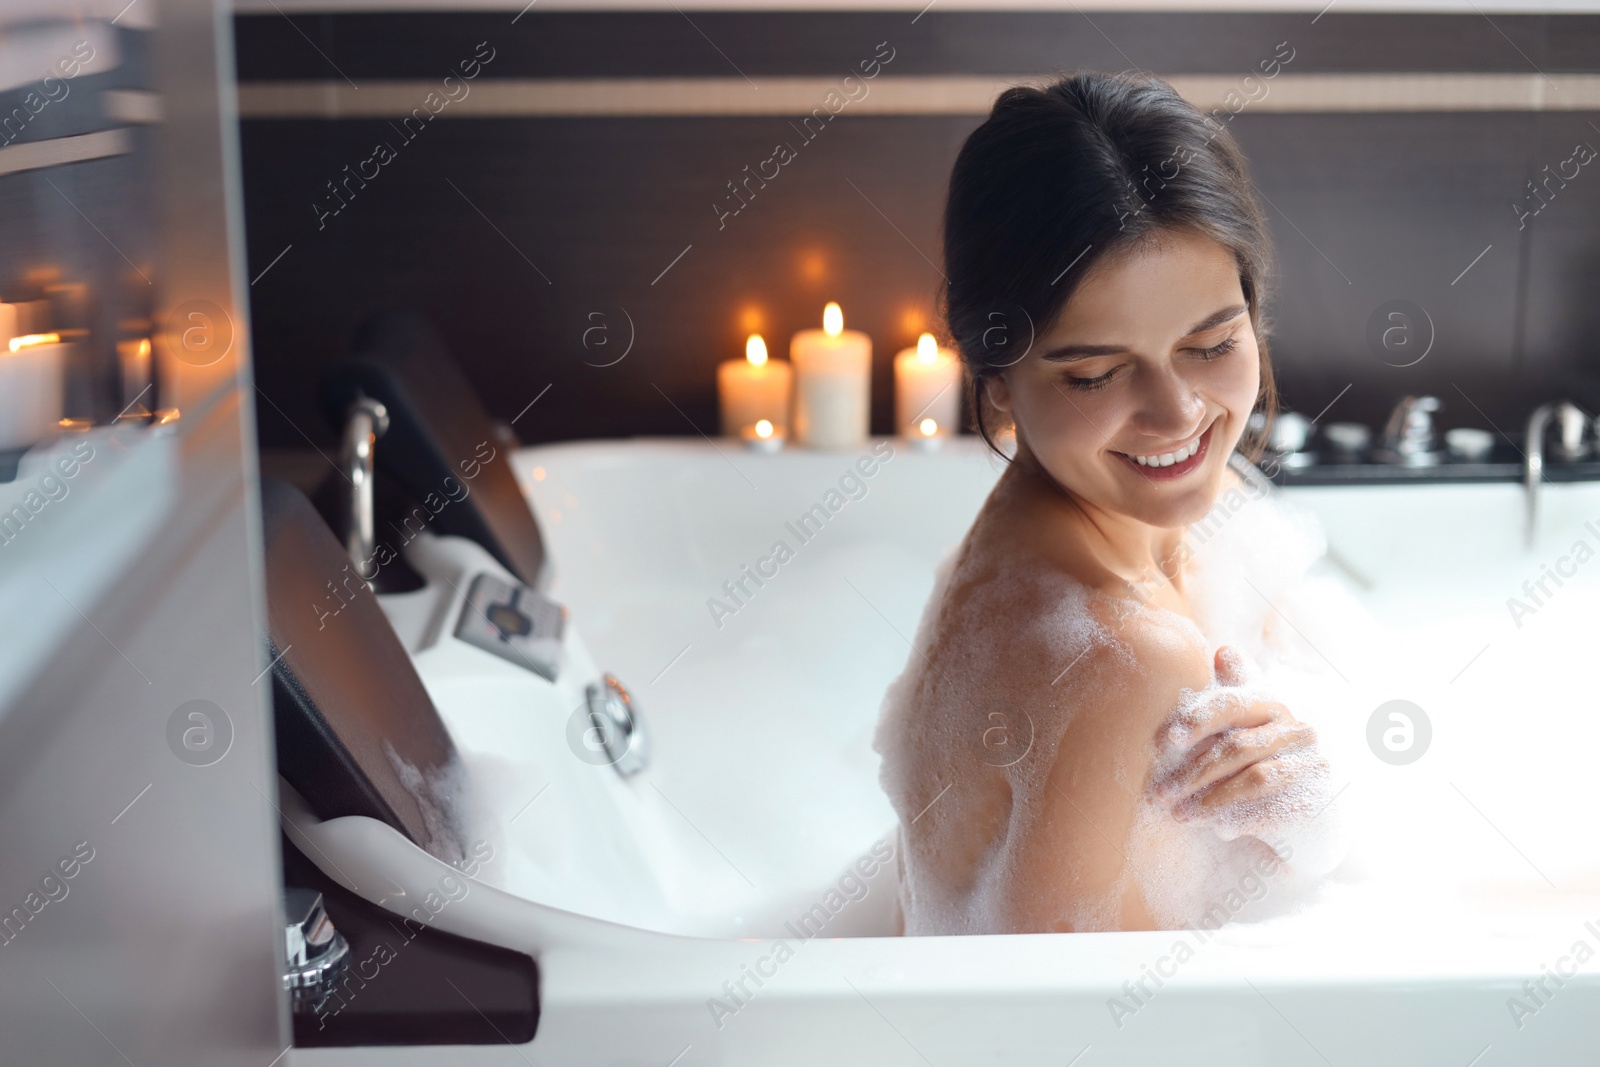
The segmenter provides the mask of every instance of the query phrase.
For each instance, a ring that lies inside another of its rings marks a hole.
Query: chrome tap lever
[[[1372,453],[1377,461],[1408,466],[1432,466],[1440,461],[1441,455],[1436,446],[1432,416],[1442,405],[1437,397],[1406,395],[1395,408],[1384,429],[1381,446]]]
[[[1551,417],[1557,418],[1561,439],[1555,453],[1565,461],[1582,458],[1588,447],[1583,441],[1583,431],[1590,417],[1569,400],[1540,404],[1529,417],[1525,436],[1524,471],[1526,527],[1526,544],[1530,547],[1535,543],[1538,491],[1543,478],[1544,464],[1544,439]]]
[[[1570,402],[1562,402],[1556,409],[1559,432],[1556,452],[1564,460],[1571,461],[1581,459],[1592,450],[1592,445],[1584,441],[1584,431],[1589,422],[1589,416],[1575,404]]]
[[[387,409],[381,402],[362,395],[352,403],[347,412],[341,460],[344,472],[351,486],[347,528],[345,538],[345,549],[360,574],[368,566],[375,549],[375,511],[373,485],[375,457],[374,450],[376,440],[387,431],[389,424]]]

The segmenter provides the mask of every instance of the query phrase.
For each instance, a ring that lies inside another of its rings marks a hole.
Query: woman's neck
[[[1154,526],[1132,517],[1095,506],[1071,494],[1050,475],[1020,442],[1017,454],[1001,479],[1012,481],[1008,491],[1029,498],[1034,505],[1070,524],[1078,535],[1079,546],[1096,564],[1137,588],[1142,599],[1167,586],[1182,597],[1184,581],[1181,552],[1185,529]],[[1060,528],[1056,522],[1050,522],[1052,541]]]

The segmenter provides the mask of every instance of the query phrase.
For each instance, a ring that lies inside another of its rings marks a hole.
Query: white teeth
[[[1182,462],[1196,453],[1200,444],[1201,437],[1197,436],[1195,440],[1185,447],[1174,452],[1156,455],[1133,455],[1129,457],[1142,465],[1162,467]]]

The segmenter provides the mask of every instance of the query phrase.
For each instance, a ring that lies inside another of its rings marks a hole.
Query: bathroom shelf
[[[1524,477],[1523,459],[1515,450],[1499,444],[1488,461],[1478,462],[1447,460],[1430,467],[1411,467],[1371,462],[1315,462],[1308,466],[1292,468],[1282,465],[1269,477],[1279,486],[1322,486],[1343,485],[1522,482]],[[1600,460],[1592,457],[1579,461],[1562,461],[1547,453],[1542,480],[1553,483],[1600,480]]]

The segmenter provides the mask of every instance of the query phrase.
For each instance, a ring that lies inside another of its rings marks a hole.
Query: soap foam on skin
[[[1052,704],[1022,709],[1006,700],[999,669],[1048,679],[1096,645],[1114,650],[1120,670],[1138,670],[1128,646],[1091,616],[1089,602],[1100,594],[1061,574],[1043,574],[1005,560],[986,560],[960,546],[947,555],[936,569],[934,588],[918,626],[908,667],[887,690],[872,747],[884,757],[879,778],[901,817],[904,864],[900,891],[906,934],[991,931],[986,918],[994,911],[1008,879],[1005,842],[1010,833],[1025,834],[1031,816],[1037,814],[1044,776],[1072,714],[1071,693],[1095,682],[1091,671],[1074,672]],[[1115,922],[1116,901],[1085,902],[1081,914],[1064,917],[1076,928],[1102,929]],[[981,622],[1003,615],[1027,620],[1020,629],[982,626]],[[1006,767],[1012,756],[1005,744],[986,750],[985,742],[1013,740],[1026,753]],[[941,651],[936,665],[924,658],[933,648]],[[946,598],[953,583],[966,593]],[[995,775],[1003,777],[1006,788],[993,788]]]
[[[901,891],[906,933],[997,932],[1014,875],[1016,842],[1029,841],[1045,808],[1045,779],[1080,700],[1107,680],[1075,667],[1053,688],[1056,700],[1030,712],[1031,737],[1027,757],[1001,769],[1004,789],[993,783],[994,765],[973,741],[1003,701],[1009,673],[1054,672],[1083,656],[1102,670],[1140,671],[1130,646],[1091,614],[1115,614],[1163,642],[1209,650],[1228,643],[1242,653],[1244,684],[1183,690],[1164,737],[1151,738],[1149,780],[1134,782],[1127,767],[1113,767],[1116,784],[1135,796],[1133,823],[1120,847],[1128,861],[1117,880],[1098,895],[1071,892],[1053,928],[1077,931],[1119,929],[1124,897],[1135,893],[1158,926],[1171,929],[1203,922],[1221,900],[1249,899],[1229,917],[1255,919],[1298,909],[1317,895],[1320,881],[1346,853],[1326,742],[1349,723],[1350,692],[1323,656],[1357,660],[1349,634],[1373,632],[1370,618],[1341,587],[1306,575],[1326,549],[1314,520],[1234,488],[1189,533],[1194,550],[1185,569],[1185,588],[1197,619],[1094,591],[1069,576],[1002,559],[983,559],[964,542],[942,560],[905,669],[886,693],[873,746],[883,758],[879,779],[899,813],[906,845]],[[1160,798],[1151,787],[1182,762],[1207,703],[1220,699],[1274,699],[1318,732],[1317,748],[1287,749],[1261,766],[1284,782],[1281,790],[1202,820],[1182,822],[1172,816],[1176,798]],[[1255,871],[1266,857],[1278,872],[1265,886]],[[1008,626],[984,626],[984,620],[1001,618]],[[1096,646],[1112,655],[1085,657]],[[1275,845],[1287,866],[1267,851]]]

